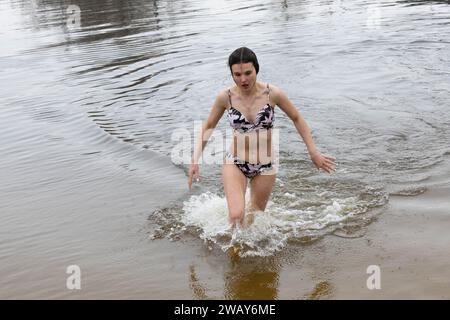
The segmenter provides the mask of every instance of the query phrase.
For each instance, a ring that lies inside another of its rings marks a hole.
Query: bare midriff
[[[245,133],[241,133],[233,130],[233,140],[230,146],[229,151],[232,155],[240,159],[253,164],[266,164],[272,162],[272,129],[256,129]]]

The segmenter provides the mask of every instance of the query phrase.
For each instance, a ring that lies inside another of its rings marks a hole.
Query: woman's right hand
[[[322,155],[318,150],[313,150],[315,151],[310,152],[310,157],[312,161],[318,170],[322,169],[330,174],[332,171],[336,171],[336,166],[335,162],[336,158],[333,156],[326,155]]]
[[[188,186],[190,191],[192,188],[192,182],[193,178],[196,179],[197,182],[200,181],[200,177],[199,166],[198,164],[191,164],[190,166],[188,178]]]

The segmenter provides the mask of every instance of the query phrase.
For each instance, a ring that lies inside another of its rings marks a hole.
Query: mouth
[[[250,86],[247,84],[244,85],[242,85],[242,87],[247,88]]]

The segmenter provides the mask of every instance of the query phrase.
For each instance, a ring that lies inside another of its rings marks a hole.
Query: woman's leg
[[[251,196],[251,210],[257,210],[264,211],[273,189],[274,184],[276,179],[276,174],[260,174],[252,178],[250,182]]]
[[[234,164],[226,161],[223,166],[222,173],[224,188],[225,193],[229,212],[229,221],[234,227],[238,223],[242,224],[245,212],[245,194],[247,186],[247,179],[238,167]]]

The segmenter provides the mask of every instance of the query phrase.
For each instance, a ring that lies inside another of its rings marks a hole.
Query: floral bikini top
[[[230,106],[228,110],[227,117],[230,124],[233,129],[240,133],[245,133],[253,130],[260,129],[269,129],[273,127],[274,117],[274,108],[270,104],[270,91],[269,84],[267,84],[268,94],[268,103],[260,109],[256,116],[255,122],[253,123],[247,120],[245,116],[238,110],[233,107],[231,103],[231,95],[230,88],[228,91]]]

